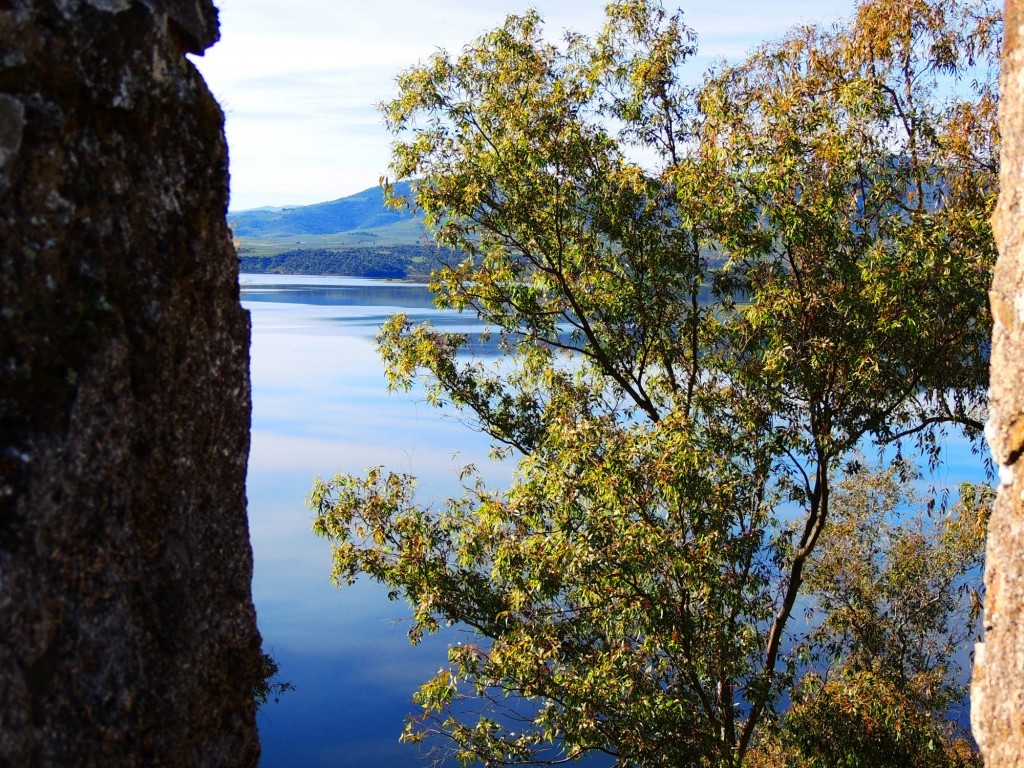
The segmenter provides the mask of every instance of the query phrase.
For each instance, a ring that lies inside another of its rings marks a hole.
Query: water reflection
[[[288,276],[251,275],[243,278],[242,289],[246,302],[266,302],[325,306],[396,307],[434,309],[433,296],[424,284],[388,283],[365,280],[363,284],[350,285],[346,284],[324,286],[319,284],[283,282]],[[255,278],[272,279],[273,283],[253,282]],[[303,277],[304,281],[323,279],[314,277]]]
[[[355,279],[242,275],[242,300],[252,317],[253,430],[247,489],[255,569],[253,589],[264,645],[281,663],[283,677],[298,687],[259,715],[264,766],[359,766],[367,768],[403,768],[424,765],[416,748],[397,743],[405,715],[414,709],[410,693],[444,663],[450,636],[430,638],[416,648],[409,647],[401,620],[408,612],[402,603],[388,603],[384,590],[366,582],[339,591],[329,583],[330,548],[310,533],[311,516],[304,505],[314,474],[357,473],[380,464],[419,476],[421,498],[428,501],[458,493],[458,467],[474,462],[496,486],[507,482],[508,469],[487,461],[488,440],[457,421],[421,403],[416,396],[389,396],[372,340],[380,321],[393,312],[409,311],[448,328],[479,331],[469,318],[433,309],[425,287]]]
[[[362,278],[245,274],[241,278],[242,301],[255,318],[260,317],[260,331],[281,332],[293,331],[301,335],[339,335],[373,339],[384,322],[396,313],[404,313],[412,323],[430,322],[434,327],[447,332],[466,334],[469,338],[463,351],[476,357],[493,358],[502,354],[497,336],[482,334],[484,327],[474,314],[436,309],[432,295],[425,284],[397,283]]]

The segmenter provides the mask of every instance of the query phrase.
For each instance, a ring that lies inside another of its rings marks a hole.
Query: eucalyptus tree
[[[827,536],[834,489],[859,448],[917,442],[927,450],[946,426],[977,436],[983,418],[987,287],[995,252],[988,223],[997,186],[994,65],[1001,27],[997,11],[983,5],[876,0],[859,4],[853,20],[830,30],[802,29],[689,87],[682,76],[696,39],[681,19],[650,0],[618,0],[599,35],[546,42],[537,13],[513,16],[454,56],[443,51],[398,77],[399,96],[382,108],[395,137],[393,171],[415,182],[415,198],[393,202],[419,210],[438,243],[465,257],[438,267],[432,282],[439,306],[473,312],[486,322],[505,353],[496,366],[463,354],[468,339],[394,317],[378,336],[391,387],[407,388],[421,376],[435,405],[454,408],[519,462],[510,488],[491,490],[467,470],[464,495],[431,509],[416,501],[414,478],[379,469],[314,485],[315,530],[334,546],[334,578],[341,584],[367,574],[413,606],[412,640],[449,623],[470,629],[471,637],[450,647],[450,664],[415,695],[424,710],[405,730],[410,741],[441,735],[463,764],[552,764],[593,752],[608,753],[622,766],[741,765],[801,669],[791,618],[816,549]]]

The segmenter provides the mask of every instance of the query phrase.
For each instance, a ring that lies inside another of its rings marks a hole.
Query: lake
[[[447,640],[436,637],[410,648],[401,618],[408,613],[403,603],[388,603],[385,590],[366,583],[339,590],[329,582],[331,564],[329,544],[311,534],[311,515],[304,503],[315,474],[358,473],[376,464],[418,475],[423,500],[458,493],[458,468],[473,461],[493,483],[505,483],[509,470],[489,463],[486,438],[410,396],[388,394],[373,339],[381,322],[396,311],[468,332],[477,328],[468,318],[435,310],[426,286],[332,277],[242,275],[242,300],[252,317],[252,442],[248,476],[249,520],[255,564],[253,594],[265,648],[280,662],[282,678],[297,686],[277,704],[267,704],[259,714],[264,766],[422,766],[418,748],[397,743],[407,713],[414,710],[410,694],[446,661]]]
[[[414,648],[406,641],[405,604],[387,602],[385,589],[364,582],[339,590],[330,583],[330,545],[311,534],[311,515],[304,503],[315,474],[358,473],[376,464],[419,476],[422,500],[440,499],[458,492],[458,468],[475,463],[491,484],[505,485],[510,468],[489,463],[487,438],[408,395],[389,395],[373,340],[381,321],[395,312],[407,312],[413,320],[429,319],[452,330],[480,330],[471,317],[436,310],[425,286],[351,278],[265,275],[241,275],[242,301],[252,316],[252,443],[248,475],[249,521],[255,564],[253,594],[265,648],[280,662],[282,678],[297,686],[276,704],[268,703],[259,714],[264,767],[410,768],[425,765],[417,747],[398,743],[406,714],[415,710],[410,694],[446,662],[446,647],[453,634],[428,638]],[[980,463],[962,439],[948,439],[947,463],[931,481],[941,486],[981,477]]]

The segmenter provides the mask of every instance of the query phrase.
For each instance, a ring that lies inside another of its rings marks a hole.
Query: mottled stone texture
[[[1024,459],[1024,299],[1024,95],[1024,0],[1009,0],[1006,5],[1006,34],[1001,73],[1000,125],[1003,139],[1001,162],[1000,196],[994,222],[999,254],[990,296],[994,318],[989,421],[986,433],[1000,473],[1000,486],[989,529],[986,562],[985,642],[977,645],[972,690],[972,727],[988,768],[1024,768]]]
[[[250,594],[251,568],[244,495],[249,423],[248,317],[239,304],[236,261],[226,226],[227,166],[222,113],[184,52],[199,53],[218,38],[216,11],[208,0],[0,0],[0,766],[254,766],[259,755],[251,690],[262,660]]]

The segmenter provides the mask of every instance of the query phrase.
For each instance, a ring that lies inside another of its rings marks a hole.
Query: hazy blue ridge
[[[409,211],[389,209],[384,202],[383,190],[379,187],[374,187],[353,195],[335,200],[312,205],[277,208],[261,208],[229,213],[227,218],[236,238],[244,239],[253,238],[259,239],[278,236],[322,235],[360,230],[371,230],[411,220],[413,216]],[[397,194],[409,194],[410,186],[408,181],[394,185]]]

